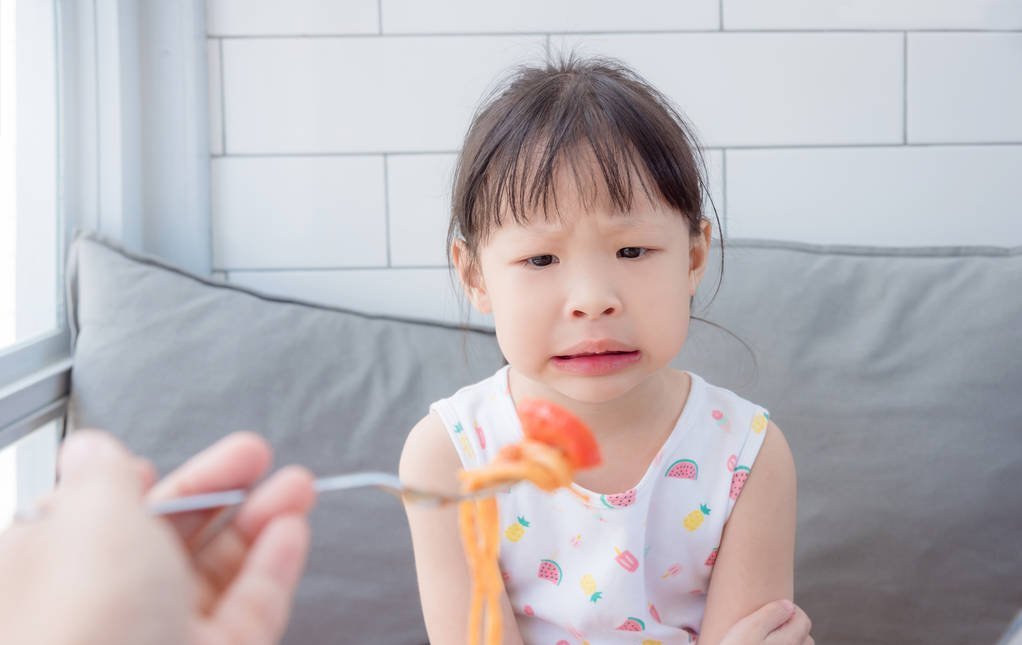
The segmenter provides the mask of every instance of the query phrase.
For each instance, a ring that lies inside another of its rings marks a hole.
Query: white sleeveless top
[[[709,582],[724,526],[764,440],[770,412],[727,389],[713,385],[690,371],[691,391],[675,427],[637,485],[631,490],[601,496],[576,484],[575,488],[591,497],[588,505],[565,489],[547,493],[526,482],[497,494],[501,524],[500,567],[524,642],[547,645],[606,644],[662,645],[694,642],[702,621]],[[431,405],[442,418],[466,470],[490,462],[504,445],[521,441],[523,436],[508,386],[508,365],[495,374]]]

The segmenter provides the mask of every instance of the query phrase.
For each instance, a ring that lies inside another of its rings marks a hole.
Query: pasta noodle
[[[523,401],[517,408],[526,438],[520,443],[504,446],[492,462],[483,467],[459,473],[463,491],[469,493],[527,481],[548,492],[564,487],[585,501],[589,498],[572,487],[574,471],[578,468],[587,468],[600,463],[599,450],[588,428],[566,410],[544,401]],[[494,496],[460,502],[459,509],[459,527],[472,580],[472,592],[468,624],[468,645],[479,645],[482,630],[485,645],[500,645],[503,631],[500,600],[503,583],[498,562],[500,541],[498,507]]]

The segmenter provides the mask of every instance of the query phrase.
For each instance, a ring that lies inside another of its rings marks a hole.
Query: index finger
[[[185,496],[235,489],[249,489],[268,471],[272,461],[272,451],[264,438],[252,432],[236,432],[225,437],[192,457],[156,484],[150,491],[148,497],[149,501],[160,501]],[[187,540],[216,514],[217,509],[183,514],[173,518],[172,522],[182,538]]]

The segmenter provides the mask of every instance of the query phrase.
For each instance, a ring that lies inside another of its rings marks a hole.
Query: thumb
[[[65,440],[61,448],[59,460],[60,486],[72,490],[92,485],[98,485],[115,490],[120,494],[125,494],[133,498],[140,497],[143,484],[139,471],[138,461],[117,439],[105,432],[94,430],[81,430],[73,433]]]

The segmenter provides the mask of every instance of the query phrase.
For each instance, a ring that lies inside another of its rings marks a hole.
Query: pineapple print
[[[505,532],[505,536],[512,542],[517,542],[525,535],[525,531],[531,524],[522,516],[518,516],[516,522],[508,526]]]
[[[754,415],[751,425],[751,430],[755,433],[759,433],[767,428],[769,417],[769,412],[764,411]]]
[[[711,509],[703,503],[698,510],[695,510],[688,514],[684,519],[684,527],[690,531],[694,531],[702,525],[705,516],[709,515]]]
[[[476,457],[474,449],[468,437],[464,431],[463,426],[459,423],[455,423],[454,430],[462,449],[463,453],[471,460],[475,460]]]
[[[582,590],[589,598],[591,602],[595,603],[602,598],[602,592],[598,591],[596,582],[592,575],[586,574],[581,578],[580,585]]]

